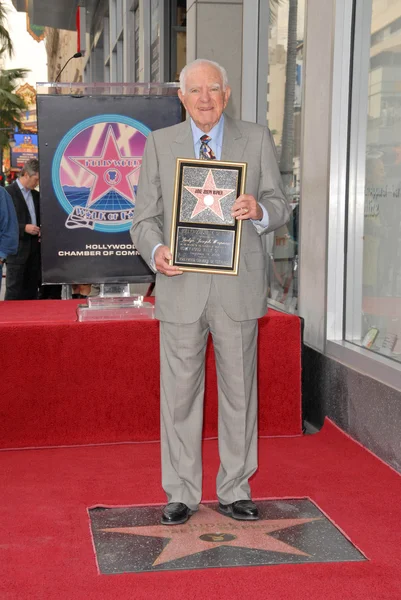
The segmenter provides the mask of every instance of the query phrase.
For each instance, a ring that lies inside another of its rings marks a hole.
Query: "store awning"
[[[76,10],[79,0],[12,0],[13,4],[17,11],[22,12],[28,12],[30,22],[35,25],[52,27],[57,29],[76,30]]]

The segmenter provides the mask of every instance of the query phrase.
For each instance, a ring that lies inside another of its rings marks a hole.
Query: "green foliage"
[[[21,126],[21,120],[23,111],[28,109],[25,102],[18,94],[15,94],[15,90],[19,84],[19,80],[25,78],[29,70],[23,69],[16,69],[6,70],[2,69],[0,72],[0,147],[3,148],[8,145],[9,139],[9,135],[15,128]]]
[[[269,17],[270,25],[271,25],[275,24],[277,20],[278,8],[282,5],[284,4],[285,0],[270,0],[269,3]]]
[[[5,54],[11,57],[13,53],[13,44],[7,28],[6,27],[7,8],[4,4],[4,2],[0,2],[0,57]]]
[[[23,99],[14,92],[19,85],[21,79],[24,79],[29,71],[26,69],[18,68],[8,70],[4,69],[0,69],[0,150],[9,144],[9,137],[15,128],[21,126],[22,112],[28,108]],[[12,56],[13,52],[13,46],[12,41],[8,32],[6,20],[7,12],[4,2],[0,2],[0,56],[5,55]],[[0,163],[0,171],[3,169]]]

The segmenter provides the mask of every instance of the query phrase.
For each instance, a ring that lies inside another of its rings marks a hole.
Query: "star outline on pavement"
[[[222,546],[281,553],[309,557],[310,555],[291,545],[269,536],[273,532],[323,519],[320,517],[315,517],[294,519],[263,519],[256,521],[239,521],[223,515],[212,509],[200,505],[198,510],[186,524],[170,526],[161,525],[103,528],[99,530],[105,533],[115,533],[167,539],[169,540],[151,566],[158,566],[175,560],[184,558]],[[201,536],[208,536],[217,538],[212,541],[202,540]],[[219,541],[217,537],[225,536],[233,539]]]

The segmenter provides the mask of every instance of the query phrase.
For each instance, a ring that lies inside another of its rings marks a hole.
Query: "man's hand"
[[[27,224],[25,227],[25,232],[26,232],[32,235],[40,235],[40,229],[38,226],[31,224]]]
[[[180,267],[170,265],[169,262],[172,258],[172,255],[169,248],[163,245],[158,247],[155,252],[154,257],[154,261],[157,271],[169,277],[179,275],[184,272],[178,268]]]
[[[239,220],[244,220],[248,219],[257,220],[261,220],[263,216],[263,212],[261,207],[254,197],[247,194],[243,194],[238,197],[233,205],[231,212],[232,216]]]

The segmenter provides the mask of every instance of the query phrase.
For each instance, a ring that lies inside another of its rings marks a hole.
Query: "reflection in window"
[[[269,272],[269,295],[270,303],[290,312],[297,311],[298,285],[298,218],[300,195],[300,142],[302,102],[305,0],[270,0],[270,13],[271,17],[269,41],[268,92],[268,102],[267,119],[277,147],[280,169],[292,210],[290,222],[269,236],[267,242],[270,259]]]
[[[151,55],[150,62],[150,80],[153,82],[158,82],[161,80],[160,73],[160,17],[159,0],[151,0],[151,44],[150,51]]]
[[[186,63],[186,0],[171,0],[171,41],[170,54],[171,58],[170,69],[170,81],[178,81],[180,72]]]
[[[362,282],[360,296],[362,306],[354,309],[358,314],[350,315],[351,326],[347,328],[349,340],[373,351],[401,362],[401,93],[400,76],[401,54],[401,3],[388,0],[372,0],[368,88],[360,93],[368,95],[368,105],[367,118],[364,125],[366,133],[365,165],[364,208],[359,217],[363,222],[363,247],[362,276],[358,279],[358,272],[347,293],[358,294],[358,281]],[[360,134],[365,139],[363,130]]]
[[[126,77],[125,81],[130,82],[135,82],[140,80],[140,34],[139,30],[140,24],[139,20],[140,16],[139,4],[138,0],[132,0],[126,5],[131,7],[126,13],[126,21],[124,24],[124,34],[127,38],[127,42],[126,61],[127,59],[126,71],[124,75]]]
[[[140,42],[139,44],[140,38],[140,10],[139,5],[134,12],[134,50],[135,50],[134,54],[135,58],[134,73],[134,80],[135,82],[139,81],[140,63]]]

